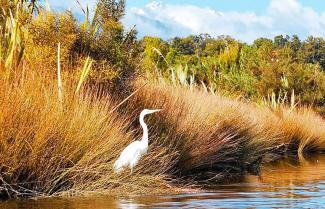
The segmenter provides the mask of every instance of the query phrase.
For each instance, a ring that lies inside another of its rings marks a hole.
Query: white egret
[[[138,140],[133,142],[126,147],[122,152],[120,156],[116,161],[113,166],[115,173],[120,173],[124,168],[128,166],[131,170],[131,174],[133,172],[133,168],[137,165],[140,159],[143,155],[147,153],[148,147],[148,130],[147,126],[144,121],[144,116],[148,114],[151,114],[155,112],[162,111],[159,109],[154,110],[144,109],[141,113],[139,119],[141,125],[143,129],[143,135],[141,140],[140,141]]]

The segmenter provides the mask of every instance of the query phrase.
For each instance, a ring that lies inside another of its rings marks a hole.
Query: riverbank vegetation
[[[290,95],[294,93],[298,102],[303,105],[311,105],[322,113],[324,105],[325,82],[325,67],[323,59],[325,59],[325,42],[323,38],[318,38],[310,36],[307,40],[302,41],[296,36],[291,37],[287,36],[276,36],[274,40],[263,38],[257,39],[251,44],[243,43],[227,36],[221,36],[217,38],[213,38],[206,34],[203,35],[191,36],[184,38],[174,38],[168,41],[155,37],[145,37],[140,41],[144,50],[144,57],[142,65],[148,74],[157,77],[156,74],[174,84],[203,86],[211,92],[221,92],[229,96],[239,96],[254,102],[268,100],[273,97],[288,103],[290,99]]]
[[[207,35],[193,36],[166,41],[149,36],[137,41],[135,29],[126,30],[120,21],[124,14],[125,1],[99,0],[92,18],[88,8],[81,8],[85,16],[82,22],[77,21],[71,12],[65,11],[58,13],[44,9],[37,1],[16,1],[1,1],[0,26],[0,196],[4,198],[57,195],[108,194],[128,194],[154,192],[179,191],[183,185],[197,185],[223,182],[237,177],[247,172],[258,174],[261,163],[276,160],[287,155],[297,156],[302,160],[306,154],[325,151],[325,123],[321,116],[324,109],[325,79],[325,41],[321,38],[311,37],[301,42],[298,37],[277,36],[274,40],[260,39],[249,45],[228,37],[211,38]],[[162,108],[163,112],[146,118],[150,131],[149,153],[143,158],[132,174],[128,170],[118,175],[113,172],[112,166],[122,150],[134,139],[142,137],[137,118],[143,108]],[[121,101],[136,90],[135,94],[123,103]]]

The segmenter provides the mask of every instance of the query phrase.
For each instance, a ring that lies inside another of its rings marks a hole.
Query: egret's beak
[[[151,113],[158,112],[162,110],[163,109],[154,109],[156,110],[151,110]]]

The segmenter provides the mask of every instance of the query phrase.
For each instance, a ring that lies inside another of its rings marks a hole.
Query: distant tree
[[[98,17],[98,21],[99,21],[103,24],[105,24],[107,21],[112,19],[113,21],[117,22],[121,20],[121,19],[125,14],[125,0],[99,0],[97,4],[97,8],[99,16]]]
[[[181,38],[177,37],[173,38],[170,42],[172,47],[181,53],[181,54],[186,55],[190,55],[195,54],[195,47],[193,39],[196,37],[194,36],[189,36],[185,38]]]
[[[133,27],[130,31],[126,31],[121,21],[125,13],[125,0],[98,0],[95,11],[94,16],[92,20],[87,20],[79,26],[79,30],[78,39],[75,45],[76,54],[89,55],[97,62],[94,63],[96,71],[92,74],[96,79],[97,82],[105,82],[113,80],[115,78],[126,78],[133,72],[137,61],[138,45],[136,36],[137,32]]]
[[[279,36],[275,36],[274,41],[275,48],[276,46],[277,48],[286,46],[287,43],[288,45],[288,43],[290,39],[290,38],[287,34],[284,38],[283,35],[277,35]]]
[[[146,35],[141,42],[141,44],[144,50],[144,58],[142,62],[142,67],[147,70],[151,70],[159,68],[160,69],[165,69],[167,66],[167,62],[166,64],[165,58],[169,50],[169,46],[167,42],[164,41],[160,38],[147,36]],[[171,54],[168,56],[172,56]]]
[[[299,61],[297,60],[301,61],[303,59],[301,55],[302,43],[298,36],[297,35],[293,35],[288,45],[288,47],[292,50],[293,54],[292,52],[292,57],[293,61]]]
[[[301,49],[302,45],[301,41],[297,35],[293,35],[292,37],[289,45],[292,50],[296,52]]]
[[[224,40],[218,39],[209,39],[207,40],[206,41],[206,45],[203,54],[205,56],[213,56],[221,53],[226,47],[226,42]]]
[[[321,66],[324,71],[325,69],[325,43],[324,39],[320,37],[315,37],[311,36],[307,38],[307,39],[303,44],[303,52],[302,52],[306,62],[316,64],[317,62]]]
[[[272,47],[273,43],[274,42],[270,39],[264,38],[260,38],[256,39],[253,43],[253,47],[255,47],[259,48],[263,46]]]

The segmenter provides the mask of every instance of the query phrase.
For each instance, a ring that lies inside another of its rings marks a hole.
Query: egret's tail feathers
[[[114,171],[116,174],[120,174],[123,170],[123,165],[122,167],[118,159],[114,164],[113,167]]]

